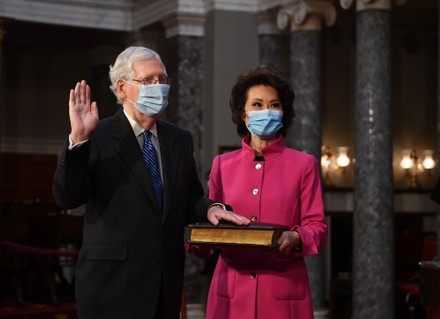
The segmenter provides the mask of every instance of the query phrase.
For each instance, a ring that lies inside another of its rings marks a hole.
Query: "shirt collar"
[[[131,117],[124,109],[124,113],[128,120],[131,126],[136,137],[143,133],[146,130],[133,119]],[[157,137],[157,127],[155,122],[153,126],[150,130],[153,136]]]

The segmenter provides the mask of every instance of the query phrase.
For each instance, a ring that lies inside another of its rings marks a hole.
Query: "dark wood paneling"
[[[44,203],[54,203],[52,192],[53,177],[56,169],[57,161],[57,156],[49,154],[32,154],[0,153],[0,203],[5,204],[11,204],[16,203],[21,204]]]

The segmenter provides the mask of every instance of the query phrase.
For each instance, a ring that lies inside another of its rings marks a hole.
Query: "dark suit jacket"
[[[206,211],[211,202],[203,197],[203,189],[199,181],[193,157],[193,145],[190,133],[164,121],[157,121],[157,127],[163,166],[164,208],[162,213],[156,203],[151,181],[138,142],[121,108],[114,116],[100,121],[90,140],[77,149],[69,151],[65,148],[60,158],[54,181],[54,197],[62,208],[73,208],[85,204],[86,208],[83,241],[76,269],[76,300],[80,319],[143,318],[153,318],[161,286],[167,306],[167,314],[162,318],[179,318],[185,255],[183,239],[184,225],[197,220],[206,220]]]

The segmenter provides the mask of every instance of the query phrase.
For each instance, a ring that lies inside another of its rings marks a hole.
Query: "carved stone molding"
[[[356,2],[356,10],[359,11],[373,9],[384,9],[389,10],[391,9],[391,5],[393,0],[340,0],[340,5],[341,3],[342,8],[347,9],[351,7],[354,2]],[[403,5],[408,0],[394,0],[395,5]]]
[[[201,14],[205,14],[205,0],[199,0],[85,0],[0,0],[0,17],[14,19],[18,21],[25,21],[49,24],[73,26],[85,27],[97,29],[115,30],[122,31],[135,31],[159,22],[175,13]],[[222,2],[235,2],[232,0],[222,0]]]
[[[280,29],[284,29],[290,23],[290,31],[301,30],[321,30],[323,19],[327,27],[333,25],[336,19],[336,10],[331,0],[292,0],[283,4],[277,15],[277,24]]]
[[[166,39],[177,35],[198,36],[204,36],[204,27],[205,17],[203,13],[198,13],[184,12],[182,13],[178,13],[163,19],[162,23],[166,30]]]
[[[213,10],[239,11],[244,12],[257,12],[259,7],[258,0],[203,0],[204,6],[206,12]]]

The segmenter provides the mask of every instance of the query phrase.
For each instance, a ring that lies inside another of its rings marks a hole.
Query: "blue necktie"
[[[144,140],[143,145],[143,157],[146,164],[149,170],[155,193],[157,202],[161,210],[163,206],[163,193],[162,182],[160,174],[160,169],[159,167],[157,154],[151,140],[151,132],[146,130],[143,133]]]

